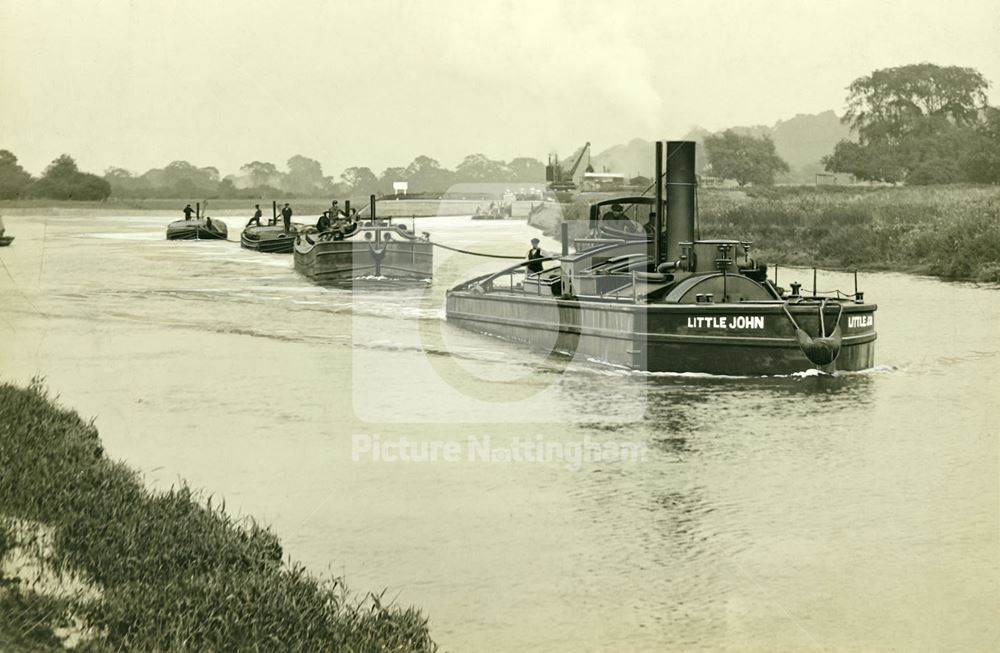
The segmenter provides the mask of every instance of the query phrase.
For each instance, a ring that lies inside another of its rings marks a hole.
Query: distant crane
[[[571,167],[567,170],[560,163],[557,155],[550,154],[546,171],[546,179],[549,189],[554,192],[560,201],[570,201],[577,188],[577,172],[582,178],[583,170],[579,167],[585,156],[589,157],[586,171],[592,171],[589,161],[590,142],[586,142],[577,156]]]

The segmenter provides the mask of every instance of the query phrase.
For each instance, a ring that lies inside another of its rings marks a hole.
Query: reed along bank
[[[51,651],[75,644],[78,651],[434,651],[426,620],[417,609],[387,605],[380,595],[354,596],[339,579],[317,579],[299,565],[284,560],[280,541],[270,530],[249,519],[234,519],[220,506],[182,486],[161,494],[147,490],[134,471],[106,456],[94,425],[52,401],[37,381],[28,389],[0,383],[0,563],[0,650]],[[9,564],[14,557],[33,559],[27,566]]]

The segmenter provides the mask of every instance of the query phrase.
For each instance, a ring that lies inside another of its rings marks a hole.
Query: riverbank
[[[1000,186],[957,186],[927,187],[782,187],[746,192],[737,190],[701,189],[698,198],[698,220],[701,239],[730,238],[753,241],[753,256],[769,264],[845,270],[856,269],[872,271],[889,270],[933,275],[950,280],[1000,282]],[[587,221],[587,208],[582,202],[563,209],[564,220]],[[544,230],[554,236],[559,232],[557,225]]]
[[[417,609],[384,604],[381,595],[352,596],[340,579],[317,579],[296,563],[284,560],[280,541],[267,527],[228,515],[224,506],[182,485],[165,493],[149,492],[134,471],[106,457],[94,425],[52,401],[37,381],[28,389],[0,383],[0,573],[0,650],[57,651],[81,641],[86,651],[125,650],[273,650],[432,651],[436,648],[428,633],[427,621]]]

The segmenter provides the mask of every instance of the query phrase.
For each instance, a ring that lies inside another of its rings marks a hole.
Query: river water
[[[290,555],[318,572],[343,575],[355,591],[387,589],[386,596],[424,609],[434,636],[447,651],[831,650],[991,651],[1000,649],[1000,492],[998,466],[1000,423],[1000,290],[896,274],[863,274],[860,287],[879,305],[876,369],[851,375],[731,378],[635,374],[532,352],[448,326],[443,320],[443,291],[456,280],[505,264],[436,250],[435,282],[427,287],[320,289],[295,273],[290,257],[247,252],[233,242],[165,242],[166,215],[53,211],[4,217],[15,244],[0,252],[0,379],[25,383],[37,373],[64,404],[95,420],[108,452],[141,471],[150,486],[166,487],[183,480],[227,501],[228,510],[271,523]],[[478,222],[453,217],[416,220],[437,242],[487,252],[522,255],[533,232],[522,221]],[[510,461],[525,441],[561,453]],[[852,287],[848,275],[820,273],[820,286]],[[572,456],[596,445],[637,455]],[[404,440],[424,446],[407,461],[396,460]],[[811,283],[810,272],[780,270],[781,280]],[[227,219],[235,241],[242,220]]]

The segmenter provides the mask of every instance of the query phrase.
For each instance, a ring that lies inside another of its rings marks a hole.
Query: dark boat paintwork
[[[342,238],[334,232],[319,234],[302,234],[297,238],[294,248],[295,269],[322,286],[340,284],[360,278],[384,278],[406,281],[427,281],[433,276],[433,246],[426,236],[418,236],[401,224],[392,225],[384,221],[375,220],[364,223],[356,223],[351,232]]]
[[[170,223],[167,228],[166,234],[167,240],[226,240],[228,236],[228,226],[220,220],[210,220],[206,218],[188,220],[180,220]]]
[[[272,225],[254,226],[245,228],[241,234],[241,247],[248,249],[268,253],[292,253],[297,235],[304,225],[293,224],[290,232],[286,233],[282,225]]]

